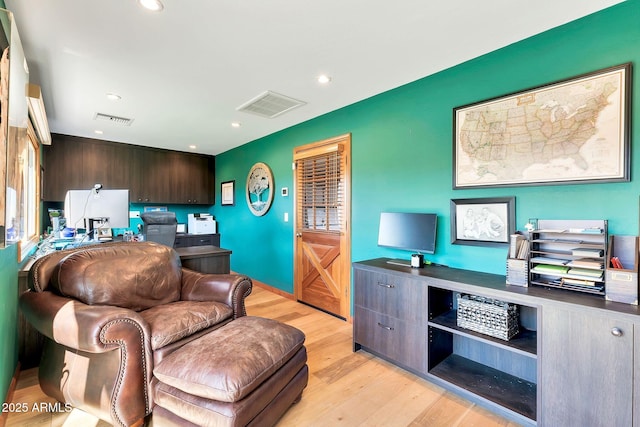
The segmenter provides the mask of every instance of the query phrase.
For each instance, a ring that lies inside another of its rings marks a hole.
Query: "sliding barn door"
[[[350,318],[350,134],[345,135],[296,148],[294,154],[295,167],[296,229],[294,271],[295,290],[296,298],[300,301],[345,319]]]

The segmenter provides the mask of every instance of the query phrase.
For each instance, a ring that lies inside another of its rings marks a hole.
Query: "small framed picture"
[[[221,183],[221,205],[225,206],[234,205],[235,203],[234,197],[234,193],[235,181],[234,180]]]
[[[501,198],[451,199],[451,244],[486,246],[508,246],[510,235],[515,232],[515,197],[505,197]]]

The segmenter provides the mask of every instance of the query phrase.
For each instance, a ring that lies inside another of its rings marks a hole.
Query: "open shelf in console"
[[[457,326],[457,312],[452,310],[431,320],[428,324],[444,330],[474,339],[488,342],[492,345],[504,347],[515,352],[521,352],[523,355],[535,358],[537,353],[537,335],[536,331],[521,328],[519,334],[507,341],[506,341],[486,335]]]
[[[503,340],[457,326],[457,292],[430,286],[428,301],[429,312],[428,331],[428,374],[454,386],[520,415],[529,420],[535,421],[537,409],[537,311],[535,307],[519,306],[519,333],[508,341]]]
[[[455,354],[451,354],[428,372],[441,379],[473,393],[483,398],[498,404],[531,420],[536,420],[536,399],[537,387],[535,382],[528,381]]]

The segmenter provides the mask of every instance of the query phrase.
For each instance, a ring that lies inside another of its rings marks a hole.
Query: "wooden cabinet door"
[[[392,361],[421,374],[426,374],[427,334],[426,327],[418,323],[409,322],[361,307],[356,305],[354,316],[354,342],[358,345],[363,346],[378,354],[387,358]]]
[[[386,274],[358,269],[354,269],[354,304],[361,306],[380,313],[413,323],[425,325],[427,321],[426,310],[426,285],[418,281],[407,279],[398,275]]]
[[[427,335],[426,321],[427,293],[424,283],[405,278],[398,275],[380,273],[358,269],[354,269],[354,343],[358,346],[363,346],[403,366],[422,374],[426,373]]]
[[[89,188],[83,180],[83,158],[84,144],[78,142],[78,138],[61,135],[54,135],[52,145],[45,145],[43,151],[43,165],[44,169],[43,186],[43,199],[48,201],[63,202],[67,191],[71,189],[87,189]]]
[[[166,168],[165,170],[168,181],[166,186],[167,192],[166,197],[174,203],[185,204],[213,204],[212,197],[213,177],[209,170],[209,157],[207,156],[176,152],[167,152],[165,160]]]
[[[97,182],[107,189],[129,189],[131,203],[203,204],[209,205],[214,203],[214,176],[215,158],[211,156],[101,141],[78,137],[59,135],[54,135],[53,144],[44,148],[44,199],[48,201],[63,201],[67,190],[72,189],[91,189]]]
[[[135,174],[140,184],[139,188],[131,198],[133,202],[142,203],[146,202],[155,203],[186,204],[213,204],[213,170],[209,170],[212,157],[172,151],[140,148],[135,151]]]
[[[139,148],[134,151],[135,174],[139,183],[139,186],[131,198],[132,202],[139,203],[170,203],[165,196],[170,190],[167,188],[170,181],[167,177],[167,171],[165,165],[165,155],[162,151],[158,150],[143,148]]]
[[[184,154],[185,159],[182,163],[187,169],[181,172],[182,176],[186,177],[184,184],[184,192],[187,196],[187,201],[184,203],[193,204],[214,204],[215,199],[214,178],[214,156],[209,156]]]
[[[541,398],[539,425],[546,426],[580,427],[587,426],[593,427],[628,426],[632,425],[634,326],[632,322],[619,320],[581,307],[581,311],[545,306],[543,310],[540,366],[541,381],[538,388]]]
[[[97,183],[102,184],[104,189],[130,189],[138,185],[137,181],[133,179],[132,149],[128,145],[116,143],[102,142],[88,144],[83,151],[83,182],[88,184],[86,188],[90,188]]]

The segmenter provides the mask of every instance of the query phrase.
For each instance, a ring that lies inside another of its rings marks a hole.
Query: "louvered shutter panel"
[[[319,153],[296,159],[298,208],[297,217],[298,229],[305,231],[315,231],[340,232],[344,231],[345,168],[341,145],[335,145]]]

